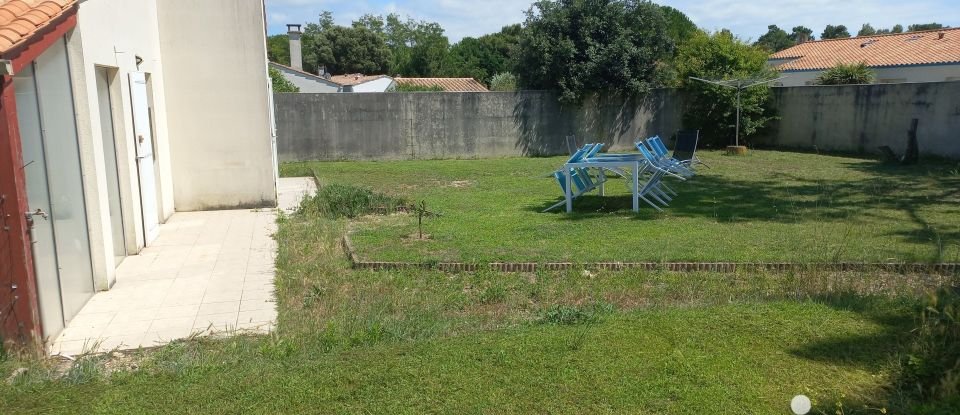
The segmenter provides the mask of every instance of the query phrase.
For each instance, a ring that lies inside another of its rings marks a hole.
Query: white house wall
[[[299,92],[304,93],[336,93],[339,89],[339,85],[332,83],[326,83],[303,74],[288,69],[278,65],[271,65],[271,67],[278,70],[287,80],[299,88]]]
[[[871,68],[875,74],[876,82],[880,83],[891,82],[932,82],[955,81],[960,80],[960,64],[954,65],[938,65],[880,68]],[[822,71],[800,71],[798,72],[786,72],[782,74],[788,77],[781,81],[783,86],[800,86],[813,84]]]
[[[126,246],[128,254],[136,254],[144,245],[144,239],[140,206],[139,181],[137,173],[128,74],[137,71],[149,73],[153,97],[152,103],[155,131],[159,213],[161,222],[174,213],[174,199],[164,86],[163,66],[161,62],[155,0],[89,0],[79,3],[78,24],[68,40],[76,105],[78,132],[84,169],[84,182],[89,221],[96,289],[107,289],[115,280],[115,260],[113,254],[113,238],[110,228],[109,204],[104,156],[96,80],[97,67],[107,67],[112,74],[110,89],[115,133]],[[137,56],[143,59],[138,68]]]
[[[351,91],[357,93],[370,92],[384,92],[388,90],[394,83],[393,78],[385,77],[374,80],[353,86]]]
[[[263,2],[259,0],[159,0],[157,4],[161,49],[163,61],[168,126],[172,157],[175,208],[179,211],[275,206],[277,200],[273,145],[268,114],[269,79],[267,69]]]

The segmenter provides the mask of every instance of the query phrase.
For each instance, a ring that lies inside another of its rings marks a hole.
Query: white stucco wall
[[[390,87],[394,85],[393,79],[388,77],[384,77],[371,81],[356,85],[352,86],[352,92],[360,93],[367,92],[383,92],[387,91]]]
[[[144,245],[138,175],[136,167],[133,126],[128,73],[138,71],[149,73],[153,96],[152,104],[155,130],[158,202],[161,222],[174,213],[174,199],[164,86],[163,66],[161,61],[155,2],[151,0],[88,0],[80,3],[77,27],[68,41],[84,174],[84,184],[88,211],[95,279],[97,289],[107,289],[115,280],[115,260],[113,255],[105,165],[96,80],[96,67],[108,67],[114,74],[110,87],[113,109],[114,131],[116,140],[126,248],[129,255],[136,254]],[[135,56],[143,59],[138,68]]]
[[[877,83],[886,83],[891,81],[902,82],[938,82],[960,80],[960,64],[953,65],[936,65],[882,68],[871,68],[875,74]],[[814,82],[816,78],[823,71],[797,71],[781,73],[788,78],[781,81],[782,86],[803,86]]]
[[[299,88],[301,93],[336,93],[339,89],[339,85],[331,82],[326,82],[289,69],[280,65],[270,64],[271,67],[277,70],[289,81]]]
[[[271,136],[269,114],[269,79],[267,73],[264,12],[262,0],[157,0],[161,51],[163,56],[168,128],[170,138],[175,207],[178,211],[275,206],[277,197],[273,140]]]

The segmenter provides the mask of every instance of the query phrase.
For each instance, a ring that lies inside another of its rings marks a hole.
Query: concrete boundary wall
[[[541,91],[468,93],[280,94],[275,95],[279,161],[334,160],[382,160],[560,155],[568,153],[567,136],[575,136],[578,142],[604,142],[613,150],[630,150],[635,139],[654,135],[669,136],[682,127],[683,95],[675,90],[655,90],[645,97],[637,99],[594,99],[577,108],[563,108],[553,94]],[[779,116],[764,132],[748,139],[750,145],[844,152],[875,153],[879,146],[888,145],[898,153],[904,152],[911,119],[919,119],[918,137],[921,154],[960,159],[960,82],[773,88],[772,104]]]
[[[911,119],[918,119],[917,134],[921,155],[960,158],[960,82],[938,82],[934,83],[917,83],[773,88],[773,104],[781,118],[772,124],[770,131],[757,142],[777,147],[861,153],[876,153],[879,146],[889,146],[899,155],[905,151]]]
[[[579,141],[603,141],[615,148],[629,149],[636,137],[676,130],[679,126],[679,101],[674,90],[655,91],[642,100],[595,100],[578,109],[562,108],[552,94],[544,92],[424,93],[312,94],[277,94],[275,98],[279,161],[326,160],[379,160],[496,157],[554,155],[568,153],[565,136],[575,135]]]

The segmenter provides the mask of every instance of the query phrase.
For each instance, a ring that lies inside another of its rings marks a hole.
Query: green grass
[[[426,219],[424,232],[430,234],[428,241],[410,237],[416,233],[416,218],[408,215],[369,218],[355,222],[351,236],[357,252],[364,260],[425,262],[456,261],[482,263],[500,261],[569,262],[630,261],[834,262],[839,261],[960,262],[960,176],[952,164],[930,161],[914,167],[888,166],[866,159],[786,152],[754,151],[746,157],[729,157],[715,151],[700,154],[713,169],[700,169],[700,175],[685,183],[671,184],[681,194],[662,215],[645,206],[639,214],[631,213],[629,191],[623,180],[613,180],[607,185],[609,197],[588,196],[576,202],[574,214],[540,212],[561,198],[556,182],[543,176],[561,166],[563,158],[377,162],[324,162],[283,164],[280,171],[285,176],[311,175],[315,171],[321,183],[358,185],[416,202],[425,201],[428,209],[443,213],[440,217]]]
[[[45,362],[9,361],[0,365],[4,375],[20,364],[31,368],[9,385],[0,382],[0,404],[6,413],[540,413],[783,413],[794,394],[805,393],[817,400],[819,409],[832,414],[835,400],[857,409],[865,405],[907,411],[917,403],[896,383],[910,336],[916,302],[932,288],[958,283],[956,278],[850,273],[725,274],[630,271],[515,274],[482,273],[450,275],[432,271],[369,272],[349,269],[337,242],[347,223],[318,216],[291,216],[280,221],[277,286],[278,330],[270,336],[191,340],[131,356],[136,366],[107,374],[115,359],[97,356],[78,360],[64,377],[55,376]]]

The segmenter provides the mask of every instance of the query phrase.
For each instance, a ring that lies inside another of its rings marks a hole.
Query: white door
[[[133,72],[129,74],[130,78],[131,100],[133,115],[136,155],[139,177],[145,244],[150,244],[159,234],[159,220],[153,148],[149,111],[147,84],[145,73],[139,72]]]

